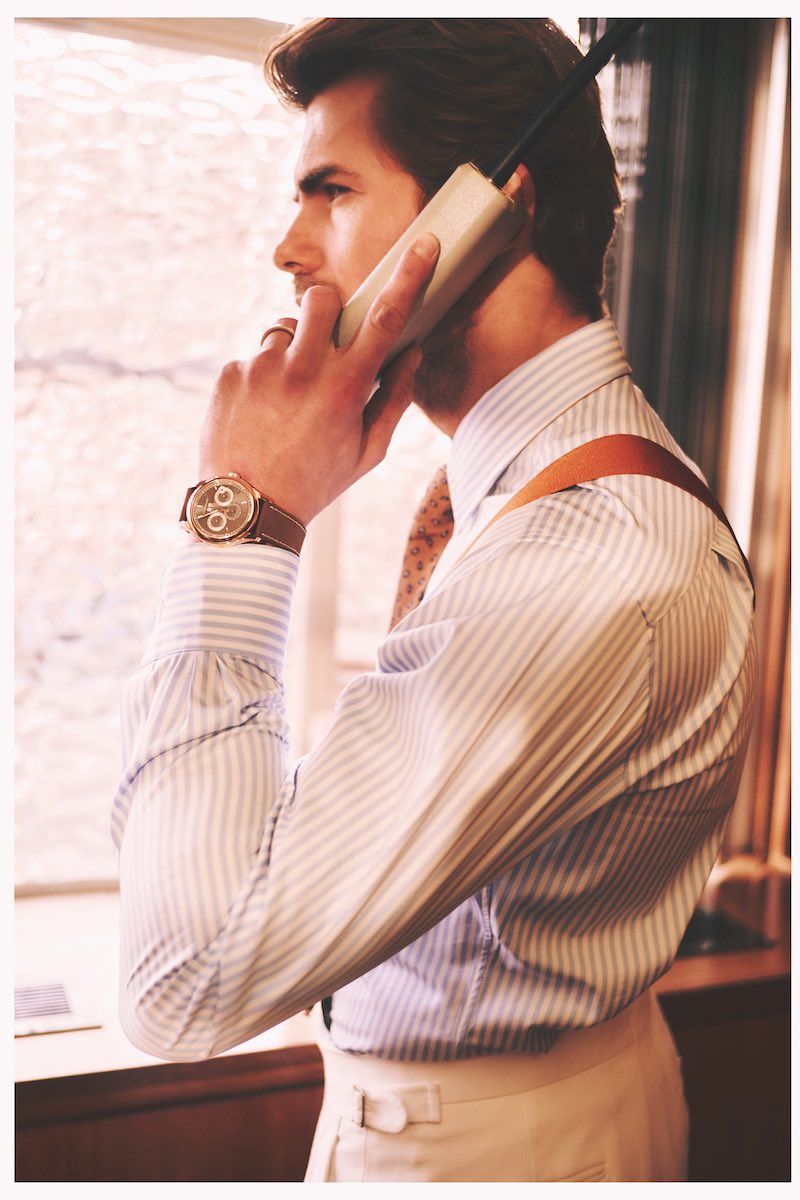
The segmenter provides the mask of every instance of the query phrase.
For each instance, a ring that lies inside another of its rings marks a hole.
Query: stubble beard
[[[422,344],[423,357],[416,371],[414,382],[414,401],[435,423],[437,416],[449,418],[462,412],[471,373],[471,332],[473,324],[473,313],[451,310],[431,332]]]

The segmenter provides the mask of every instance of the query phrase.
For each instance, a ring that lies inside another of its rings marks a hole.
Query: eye
[[[331,183],[326,183],[320,186],[323,193],[329,201],[333,201],[343,195],[349,193],[351,189],[342,185]]]

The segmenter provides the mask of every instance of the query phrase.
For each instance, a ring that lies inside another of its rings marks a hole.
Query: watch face
[[[191,525],[199,536],[205,540],[215,542],[226,542],[236,539],[246,532],[252,521],[256,511],[256,500],[252,493],[240,480],[230,477],[213,479],[201,485],[194,493],[189,503],[187,515]]]

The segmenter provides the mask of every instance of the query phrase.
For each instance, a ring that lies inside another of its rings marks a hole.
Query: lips
[[[324,286],[332,288],[339,294],[336,285],[328,281],[315,277],[305,276],[301,278],[295,277],[294,287],[296,302],[300,306],[304,294],[310,288],[314,286]]]

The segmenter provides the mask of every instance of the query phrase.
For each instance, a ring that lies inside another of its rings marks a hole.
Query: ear
[[[524,164],[520,164],[503,187],[502,191],[517,205],[524,207],[528,219],[526,223],[529,229],[532,225],[535,211],[535,187],[529,171]]]

